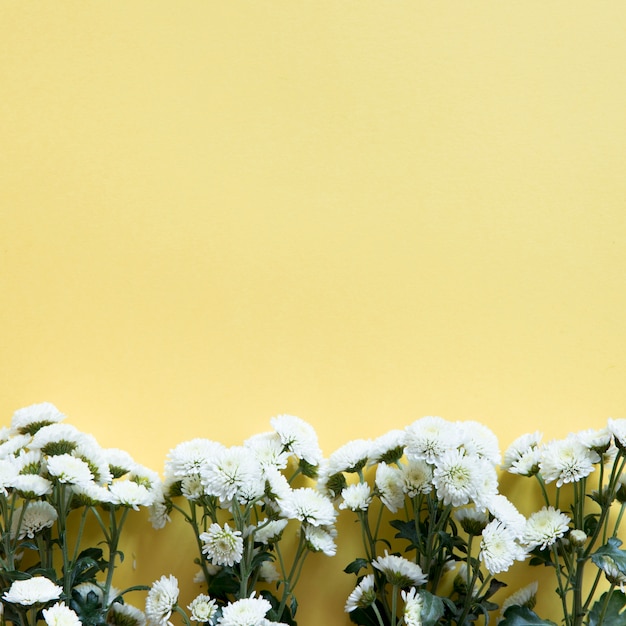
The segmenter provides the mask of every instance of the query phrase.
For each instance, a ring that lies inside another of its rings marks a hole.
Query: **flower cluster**
[[[78,624],[87,612],[113,624],[118,607],[127,606],[119,603],[120,593],[111,593],[113,573],[120,556],[118,546],[123,526],[129,511],[151,506],[162,500],[161,482],[157,474],[133,461],[130,455],[122,450],[101,448],[93,437],[64,422],[66,416],[50,403],[41,403],[15,411],[10,426],[0,430],[0,590],[4,604],[4,620],[27,624],[27,615],[40,613],[47,623],[56,626]],[[107,551],[101,548],[82,545],[84,531],[89,523],[99,528]],[[143,614],[137,610],[136,619],[126,619],[126,626],[143,625]],[[72,535],[66,531],[72,518],[78,531]]]
[[[270,420],[274,430],[253,436],[239,446],[228,447],[211,440],[198,438],[178,444],[167,456],[164,474],[164,504],[166,512],[177,511],[188,521],[195,534],[199,552],[200,576],[206,586],[206,592],[199,595],[189,607],[193,620],[211,624],[249,624],[255,626],[266,621],[292,623],[297,605],[294,590],[307,553],[317,552],[332,556],[336,550],[336,511],[332,500],[317,489],[315,480],[323,458],[315,431],[308,423],[294,416],[282,415]],[[158,625],[166,621],[165,612],[146,609],[148,620]],[[295,543],[286,550],[282,547],[286,542]],[[262,596],[253,597],[259,587]],[[271,592],[268,583],[274,584],[275,592]]]

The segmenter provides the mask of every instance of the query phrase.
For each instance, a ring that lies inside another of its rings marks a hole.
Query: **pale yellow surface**
[[[503,449],[519,434],[541,428],[547,439],[625,416],[626,139],[626,4],[619,2],[149,2],[5,2],[0,5],[0,367],[2,424],[20,407],[45,400],[55,403],[74,425],[95,435],[102,445],[122,447],[159,472],[169,448],[197,435],[233,444],[268,428],[271,416],[290,412],[314,424],[326,454],[350,439],[378,435],[429,414],[482,421],[497,432]],[[304,574],[317,580],[300,591],[300,626],[347,623],[342,606],[354,580],[341,572],[351,554],[333,560],[312,557]],[[183,576],[193,571],[191,552],[182,551],[174,528],[141,536],[134,557],[143,583],[170,572]]]

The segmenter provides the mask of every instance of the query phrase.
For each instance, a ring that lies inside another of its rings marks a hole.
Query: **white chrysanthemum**
[[[207,494],[218,497],[223,504],[232,501],[240,488],[249,488],[250,483],[263,483],[263,473],[258,463],[249,450],[242,446],[235,446],[216,452],[210,463],[202,469],[201,477]]]
[[[56,510],[52,505],[45,501],[33,501],[26,504],[25,511],[22,506],[14,512],[12,521],[11,536],[20,539],[27,537],[33,539],[36,533],[46,528],[52,527],[56,521],[58,517]]]
[[[394,429],[371,441],[369,464],[372,465],[376,463],[383,462],[389,464],[397,462],[404,454],[404,448],[406,441],[406,433],[404,430]]]
[[[375,579],[373,574],[369,574],[364,576],[348,597],[345,606],[345,612],[351,612],[358,608],[364,609],[372,605],[376,601]]]
[[[94,477],[87,463],[81,459],[68,454],[60,454],[48,458],[47,463],[47,470],[49,475],[61,483],[76,485],[85,485],[91,483]]]
[[[265,616],[271,608],[271,603],[264,598],[254,597],[254,593],[251,597],[238,600],[223,607],[221,616],[218,622],[221,626],[258,626],[262,623]]]
[[[484,464],[479,463],[477,458],[468,456],[461,450],[451,450],[444,453],[439,459],[433,473],[433,481],[438,497],[443,501],[444,505],[462,506],[475,499],[480,492],[482,478],[481,473],[484,468]]]
[[[511,501],[507,497],[502,494],[496,494],[489,499],[487,503],[487,509],[498,521],[502,522],[505,526],[513,531],[517,538],[521,538],[526,526],[526,518],[522,515]]]
[[[409,459],[407,464],[401,467],[402,474],[403,488],[404,493],[412,498],[420,494],[427,494],[432,491],[433,467],[425,461],[420,459]]]
[[[408,591],[402,590],[401,595],[405,605],[404,608],[403,617],[405,626],[422,626],[422,619],[423,599],[416,588],[412,587]]]
[[[508,469],[509,473],[515,474],[528,477],[536,475],[539,470],[539,465],[541,458],[541,449],[537,447],[535,448],[531,448],[512,463]]]
[[[171,521],[169,514],[169,510],[162,496],[151,504],[149,508],[149,519],[153,528],[156,529],[161,529],[165,527],[165,525]]]
[[[498,494],[499,485],[497,472],[495,466],[489,461],[483,458],[476,458],[477,468],[476,493],[473,498],[474,501],[479,508],[486,508],[488,503],[492,497]]]
[[[85,439],[79,443],[73,454],[73,455],[82,459],[89,467],[93,475],[93,481],[100,485],[106,485],[113,481],[113,475],[110,469],[109,462],[102,449],[92,435],[87,435]]]
[[[523,457],[524,457],[531,451],[537,449],[542,438],[542,432],[536,431],[533,433],[527,433],[515,439],[505,452],[503,457],[502,470],[508,470]]]
[[[278,581],[281,577],[273,562],[269,560],[264,560],[259,567],[259,578],[263,581],[267,583],[272,583]]]
[[[334,538],[336,536],[336,532],[333,527],[327,528],[313,526],[306,524],[304,527],[304,533],[309,549],[314,552],[321,552],[328,556],[335,556],[337,548]]]
[[[141,610],[134,606],[127,603],[114,602],[109,608],[107,615],[107,626],[144,626],[146,623],[146,616]]]
[[[71,608],[60,602],[57,602],[56,604],[42,612],[45,623],[49,626],[80,626],[81,622],[78,616]]]
[[[433,464],[447,451],[456,449],[459,444],[459,429],[457,425],[435,416],[429,416],[420,419],[406,427],[406,453],[409,458],[421,459]]]
[[[0,444],[0,459],[6,459],[13,458],[19,451],[24,449],[31,443],[32,439],[31,435],[24,434],[26,435],[16,435],[12,437]]]
[[[280,437],[281,442],[285,449],[291,452],[298,458],[312,465],[318,466],[323,457],[322,452],[319,446],[317,434],[312,426],[300,418],[290,415],[280,415],[269,420],[272,426]]]
[[[207,623],[212,626],[215,622],[216,615],[218,608],[215,600],[205,594],[199,594],[187,607],[191,614],[191,619],[198,622]]]
[[[332,502],[326,497],[314,489],[305,487],[292,490],[288,498],[279,500],[278,502],[283,516],[289,519],[295,519],[316,526],[333,526],[337,514]]]
[[[286,477],[282,474],[278,468],[266,467],[265,470],[266,488],[269,497],[276,500],[287,499],[291,496],[292,489]]]
[[[132,471],[135,465],[135,461],[129,453],[123,450],[116,448],[108,448],[101,450],[104,457],[109,466],[109,469],[113,477],[117,479]]]
[[[479,557],[484,563],[488,571],[493,575],[502,572],[507,571],[516,560],[524,560],[526,557],[526,552],[522,546],[518,543],[515,533],[497,520],[493,520],[484,528],[480,547],[481,551]]]
[[[465,450],[467,454],[477,456],[486,460],[495,465],[501,463],[501,456],[497,436],[486,426],[479,422],[470,420],[456,423],[460,429],[460,444]]]
[[[379,493],[381,500],[386,508],[393,513],[396,513],[404,504],[405,495],[404,490],[404,478],[401,470],[383,463],[379,463],[376,470],[375,481],[375,486]]]
[[[179,593],[178,580],[173,575],[167,576],[164,575],[158,580],[153,583],[148,593],[146,601],[145,612],[148,622],[157,626],[164,626],[167,624],[172,612],[176,605]]]
[[[41,576],[37,576],[29,579],[14,581],[8,591],[4,592],[3,599],[7,602],[28,606],[46,603],[60,598],[63,589],[48,578]]]
[[[513,593],[503,601],[500,611],[500,615],[503,616],[506,610],[511,606],[521,606],[526,607],[532,610],[536,603],[536,596],[538,588],[538,581],[534,581]]]
[[[615,444],[623,450],[626,450],[626,419],[617,419],[609,418],[607,427],[609,431],[613,436],[615,440]]]
[[[261,520],[254,531],[254,541],[260,543],[267,544],[272,543],[279,539],[283,531],[288,523],[288,519],[279,519],[275,520]]]
[[[454,516],[466,533],[473,535],[480,535],[488,523],[489,521],[489,515],[483,510],[478,508],[474,505],[470,505],[462,508],[455,509]]]
[[[527,521],[525,530],[523,536],[524,543],[531,549],[539,546],[542,550],[552,545],[569,530],[569,524],[571,520],[568,516],[552,506],[548,507],[543,507],[541,510],[531,514]]]
[[[21,434],[34,434],[39,428],[62,421],[66,416],[62,413],[51,403],[44,402],[19,409],[13,414],[11,426],[14,431]]]
[[[199,535],[200,540],[203,542],[202,551],[210,562],[216,565],[226,565],[231,566],[235,563],[239,563],[242,557],[243,551],[243,540],[241,535],[241,531],[231,529],[226,522],[222,528],[218,523],[213,523],[206,532]]]
[[[200,475],[196,474],[189,474],[182,479],[180,486],[181,492],[184,497],[190,501],[194,501],[205,495],[204,488]]]
[[[8,488],[12,487],[18,475],[18,469],[16,463],[7,457],[6,459],[0,459],[0,495],[7,496],[8,494]]]
[[[603,555],[593,562],[602,570],[605,575],[608,582],[612,585],[620,586],[619,587],[623,594],[626,586],[626,576],[619,568],[613,558],[607,555]]]
[[[600,456],[608,450],[612,442],[612,434],[607,427],[599,430],[593,429],[589,429],[577,432],[574,436],[587,448],[595,452],[599,456],[595,462],[599,462]]]
[[[53,490],[53,486],[52,482],[42,476],[27,474],[15,476],[9,485],[12,487],[25,498],[30,499],[51,494]]]
[[[385,576],[389,584],[404,588],[412,586],[419,586],[425,583],[427,579],[420,566],[400,556],[390,555],[385,550],[385,555],[377,558],[372,562],[372,566],[382,572]]]
[[[328,459],[328,466],[325,470],[329,476],[340,472],[353,473],[363,469],[367,463],[371,449],[371,440],[363,439],[355,439],[345,444],[332,453]]]
[[[82,485],[74,485],[72,488],[74,498],[81,504],[87,506],[95,506],[112,502],[112,498],[111,494],[107,488],[93,483],[89,483]]]
[[[594,471],[594,460],[593,453],[587,448],[574,436],[570,436],[565,439],[552,441],[544,446],[541,452],[540,465],[540,472],[546,484],[555,481],[558,488],[566,483],[577,482]]]
[[[195,438],[191,440],[181,443],[169,452],[166,459],[164,475],[167,481],[172,478],[181,479],[189,475],[201,474],[215,456],[224,449],[223,445],[217,442],[203,438]]]
[[[90,594],[94,595],[99,604],[103,604],[103,590],[99,586],[94,583],[90,582],[84,582],[80,583],[72,588],[72,593],[78,593],[82,601],[85,602]]]
[[[262,469],[273,467],[279,469],[283,469],[287,467],[289,457],[289,453],[284,448],[280,438],[276,432],[267,432],[254,435],[244,442],[244,447],[251,450],[260,465]]]
[[[339,505],[339,509],[348,509],[354,511],[363,511],[368,509],[372,499],[372,495],[370,487],[367,483],[355,483],[343,489],[341,493],[342,501]]]
[[[162,482],[157,472],[138,463],[136,463],[128,476],[128,480],[144,486],[153,494],[160,494],[162,491]]]
[[[85,434],[80,432],[77,428],[69,424],[56,423],[43,427],[35,433],[30,444],[30,449],[38,449],[47,455],[51,455],[66,454],[74,451],[85,437]]]
[[[141,505],[148,507],[152,505],[155,498],[153,493],[143,485],[141,485],[131,480],[120,480],[112,483],[109,488],[111,499],[111,503],[115,505],[130,507],[137,511]]]
[[[42,468],[43,456],[39,450],[28,450],[22,449],[15,457],[11,459],[14,463],[17,469],[19,474],[40,474]]]

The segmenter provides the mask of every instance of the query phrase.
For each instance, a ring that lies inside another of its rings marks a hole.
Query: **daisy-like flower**
[[[92,435],[87,435],[85,439],[79,443],[73,455],[83,460],[88,466],[93,475],[93,481],[100,485],[105,485],[111,483],[113,479],[113,475],[110,469],[109,462],[102,449]]]
[[[265,488],[268,498],[278,500],[291,498],[292,489],[287,479],[284,475],[278,468],[270,467],[265,467],[265,479],[266,483]]]
[[[243,551],[243,540],[241,535],[241,531],[230,529],[228,523],[225,523],[223,529],[218,523],[212,523],[207,532],[200,533],[199,538],[203,543],[202,552],[207,555],[207,559],[215,565],[226,565],[231,566],[235,563],[239,563],[242,557]]]
[[[4,592],[3,599],[7,602],[28,606],[45,603],[59,599],[63,589],[48,578],[41,576],[37,576],[27,579],[14,581],[8,591]]]
[[[15,480],[18,474],[18,467],[14,460],[8,459],[0,459],[0,495],[4,496],[8,496],[8,488],[12,487]]]
[[[372,566],[382,572],[385,576],[389,584],[399,587],[404,588],[412,586],[419,586],[425,583],[427,579],[420,566],[400,556],[390,555],[385,550],[385,555],[377,558],[372,562]]]
[[[401,596],[405,604],[403,613],[403,617],[405,626],[422,626],[422,619],[423,599],[416,588],[412,587],[408,591],[402,590],[401,592]]]
[[[72,593],[78,593],[79,596],[82,602],[84,602],[89,599],[90,594],[93,600],[98,602],[99,604],[103,604],[103,592],[101,588],[97,585],[93,583],[89,582],[80,583],[72,588]]]
[[[122,477],[133,470],[135,462],[130,454],[123,450],[116,448],[108,448],[102,450],[103,456],[109,466],[109,470],[113,479],[118,479]]]
[[[153,583],[148,593],[145,608],[145,614],[149,623],[158,626],[166,626],[173,610],[177,603],[179,593],[178,580],[173,575],[167,576],[164,575],[158,580]]]
[[[275,520],[262,520],[254,530],[254,542],[265,544],[275,543],[281,536],[283,531],[288,523],[288,519],[279,519]]]
[[[325,470],[329,476],[340,472],[355,473],[363,469],[367,463],[371,449],[371,441],[364,439],[355,439],[345,444],[331,454],[328,460],[328,464]]]
[[[56,510],[52,505],[45,501],[34,501],[28,503],[25,510],[21,507],[15,511],[12,519],[11,536],[20,539],[27,537],[33,539],[36,533],[46,528],[52,527],[56,521],[58,517]]]
[[[137,511],[140,506],[151,506],[154,501],[154,494],[149,491],[146,487],[131,480],[121,480],[112,483],[109,488],[111,503],[115,505],[130,507]]]
[[[608,428],[604,428],[599,430],[589,429],[575,433],[575,436],[583,445],[597,454],[597,458],[594,462],[599,462],[602,456],[608,451],[612,441],[612,435]]]
[[[42,612],[45,623],[49,626],[81,626],[81,622],[78,616],[71,608],[60,602],[57,602],[56,604]]]
[[[421,459],[433,464],[447,451],[456,449],[460,442],[459,438],[460,430],[458,426],[440,417],[429,416],[420,419],[406,427],[406,453],[409,458]]]
[[[626,583],[626,576],[617,566],[613,558],[607,555],[602,556],[593,560],[599,568],[603,571],[607,580],[610,584],[618,586],[623,594]]]
[[[48,474],[59,482],[67,484],[85,485],[92,482],[94,477],[87,463],[81,459],[68,454],[60,454],[48,458],[47,463]]]
[[[211,626],[215,624],[216,615],[218,608],[215,600],[205,594],[199,594],[187,607],[191,614],[191,619],[198,622],[207,623]]]
[[[569,524],[571,520],[568,516],[552,506],[548,507],[544,506],[541,510],[531,514],[527,521],[523,537],[524,542],[530,550],[538,546],[542,550],[554,544],[557,540],[565,535],[569,529]]]
[[[31,450],[27,451],[22,449],[12,460],[20,474],[31,474],[40,475],[42,468],[42,463],[43,457],[39,450]]]
[[[54,405],[48,402],[36,404],[16,410],[12,417],[11,426],[14,431],[20,434],[34,435],[41,427],[59,422],[65,419],[65,415],[60,412]]]
[[[304,533],[307,541],[307,545],[312,552],[321,552],[328,556],[335,556],[337,548],[334,538],[337,534],[334,528],[325,528],[304,524]]]
[[[200,475],[209,464],[211,460],[216,454],[224,449],[223,445],[217,442],[203,438],[195,438],[178,445],[168,453],[165,464],[164,474],[166,481],[172,478],[180,479],[190,475]]]
[[[264,560],[259,567],[259,578],[267,583],[272,583],[280,580],[280,575],[275,566],[273,562],[269,560]]]
[[[252,451],[262,469],[269,467],[281,469],[286,469],[289,458],[289,453],[285,450],[278,434],[274,432],[267,432],[254,435],[244,442],[244,446]]]
[[[294,454],[297,458],[301,459],[314,466],[318,466],[323,457],[322,452],[319,446],[317,434],[312,426],[303,420],[295,416],[289,415],[280,415],[269,420],[279,437],[284,448]]]
[[[501,457],[498,440],[495,434],[486,426],[479,422],[471,420],[457,423],[460,427],[460,444],[465,450],[467,454],[479,457],[485,459],[495,465],[501,463]]]
[[[111,494],[107,488],[93,483],[89,483],[81,485],[73,485],[72,489],[73,493],[73,497],[78,504],[85,506],[95,506],[107,503],[111,503],[112,499]]]
[[[520,606],[528,608],[532,610],[536,603],[536,596],[538,588],[538,581],[534,581],[510,595],[503,601],[500,612],[501,616],[503,616],[506,610],[511,606]]]
[[[339,505],[339,509],[348,509],[354,511],[367,510],[371,502],[372,498],[371,490],[368,483],[355,483],[343,489],[341,493],[342,501]]]
[[[292,490],[288,498],[282,499],[278,501],[283,516],[289,519],[295,519],[316,526],[333,526],[337,513],[331,501],[326,497],[314,489],[305,487]]]
[[[404,450],[406,439],[406,433],[404,430],[394,429],[382,435],[374,440],[370,446],[370,457],[368,463],[371,465],[381,462],[388,464],[397,463],[404,454]]]
[[[489,521],[489,517],[487,513],[473,505],[456,509],[454,512],[454,516],[460,524],[464,531],[469,534],[476,536],[481,534]]]
[[[545,445],[541,452],[541,456],[539,465],[541,474],[547,484],[556,480],[557,488],[566,483],[577,482],[594,471],[594,453],[585,446],[574,436],[570,436],[565,439],[553,441]]]
[[[364,609],[372,605],[376,601],[375,580],[373,574],[365,575],[349,595],[345,605],[345,612],[349,613],[358,608]]]
[[[533,433],[528,433],[521,436],[514,440],[507,450],[505,451],[501,468],[506,471],[509,471],[512,466],[531,451],[537,449],[542,437],[542,432],[536,431]]]
[[[375,481],[375,485],[378,491],[380,498],[384,505],[390,512],[395,513],[404,505],[405,494],[404,491],[404,478],[401,470],[383,463],[379,463],[376,470]]]
[[[202,471],[201,476],[206,493],[218,497],[222,503],[231,502],[239,490],[244,488],[249,489],[251,484],[256,483],[263,485],[263,474],[258,463],[249,450],[242,446],[235,446],[218,451],[209,464]],[[263,492],[263,486],[259,490]]]
[[[221,626],[256,626],[260,625],[271,608],[270,602],[264,598],[254,596],[254,594],[248,598],[243,598],[223,607],[221,616],[218,622]]]
[[[609,431],[613,436],[616,444],[621,450],[626,450],[626,419],[617,419],[609,418],[607,427]]]
[[[511,567],[516,560],[524,560],[526,556],[526,552],[522,546],[518,543],[515,533],[497,520],[494,520],[487,525],[483,531],[479,557],[484,563],[488,571],[493,575],[506,571]]]
[[[149,517],[151,524],[154,529],[163,529],[171,520],[169,513],[169,509],[162,496],[156,499],[149,507]]]
[[[25,449],[32,441],[32,436],[24,434],[26,435],[16,435],[11,437],[7,440],[0,444],[0,459],[5,459],[12,458],[21,450]]]
[[[407,464],[402,466],[402,472],[403,490],[405,494],[412,498],[420,494],[429,494],[432,490],[432,486],[433,470],[432,466],[425,461],[420,459],[409,459]]]
[[[518,510],[512,502],[507,497],[502,494],[496,494],[490,498],[487,502],[486,508],[495,518],[515,533],[516,537],[520,538],[525,530],[527,520]]]
[[[20,495],[26,499],[32,499],[51,494],[53,490],[53,485],[51,481],[41,476],[29,474],[15,476],[11,481],[10,486],[14,488]]]
[[[69,424],[55,423],[41,428],[35,433],[30,444],[30,449],[37,449],[47,455],[53,455],[68,454],[74,451],[78,446],[80,442],[84,440],[85,434],[80,432],[77,428]]]
[[[196,474],[190,474],[182,479],[180,488],[183,496],[190,501],[195,501],[204,495],[204,486],[201,477]]]
[[[115,602],[110,605],[106,618],[107,626],[144,626],[146,623],[146,616],[141,610],[134,606],[127,603]]]
[[[467,455],[461,450],[451,450],[444,453],[439,459],[433,473],[433,483],[436,489],[438,497],[443,501],[444,505],[462,506],[473,500],[479,493],[480,483],[482,476],[481,472],[484,468],[484,464],[479,463],[478,459]]]

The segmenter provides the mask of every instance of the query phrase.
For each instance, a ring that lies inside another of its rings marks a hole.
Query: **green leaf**
[[[401,520],[392,520],[389,524],[399,532],[394,536],[396,538],[409,540],[411,547],[418,548],[419,544],[419,538],[416,530],[414,521],[410,521],[406,522]]]
[[[362,558],[357,558],[348,565],[344,570],[345,573],[353,573],[357,575],[361,569],[369,567],[369,560]]]
[[[607,591],[595,602],[589,614],[588,621],[588,626],[602,626],[606,624],[608,626],[626,626],[626,613],[624,610],[626,606],[626,597],[620,592],[612,592],[611,596],[608,600],[608,605],[602,618],[602,609],[607,599]]]
[[[623,542],[615,537],[611,537],[605,545],[600,547],[591,557],[591,559],[601,570],[606,562],[605,560],[607,557],[612,561],[622,574],[626,574],[626,551],[619,549],[619,547]]]
[[[526,607],[520,606],[511,606],[505,611],[503,620],[499,622],[499,626],[556,626],[556,624],[549,620],[544,620],[538,616],[531,610]]]
[[[444,614],[444,604],[441,598],[425,590],[418,591],[423,603],[421,615],[422,626],[434,626]]]

